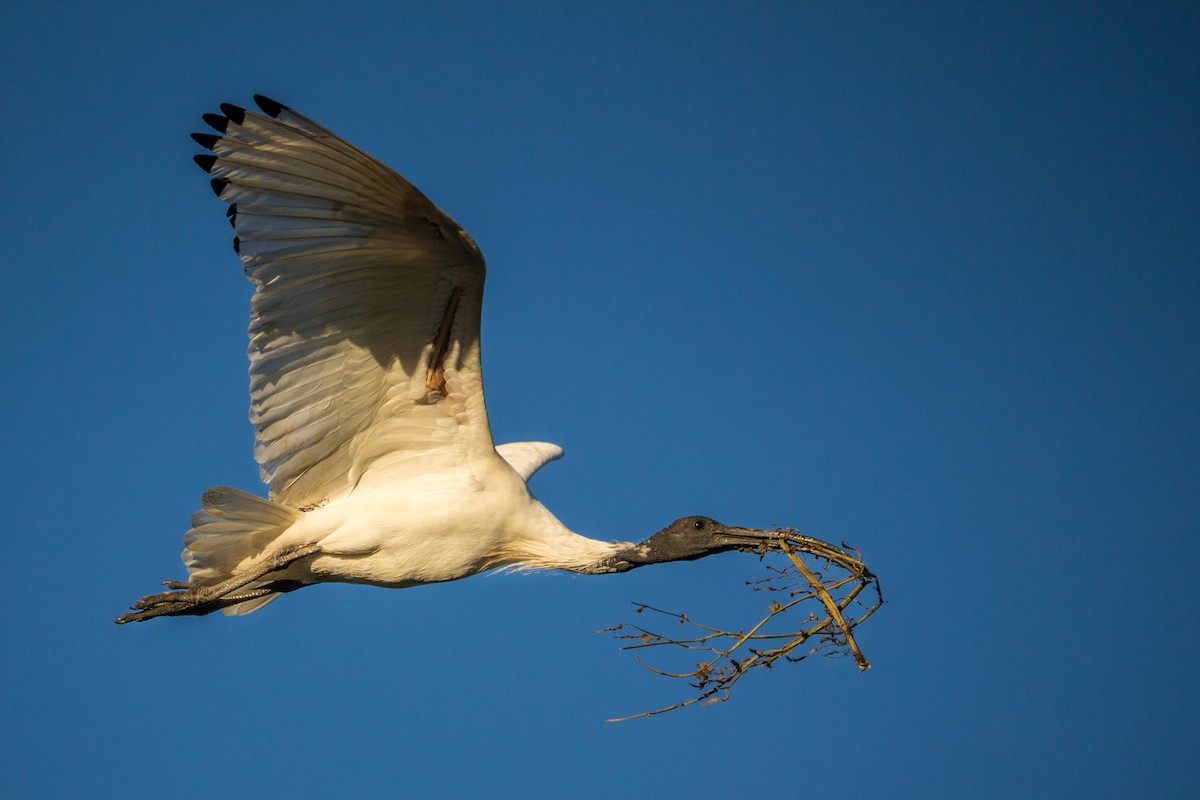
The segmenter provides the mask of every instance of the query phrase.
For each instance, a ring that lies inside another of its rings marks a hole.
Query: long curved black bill
[[[793,549],[828,561],[854,575],[865,580],[873,579],[874,575],[868,570],[857,554],[852,554],[846,550],[819,539],[801,534],[789,529],[764,530],[732,527],[724,529],[724,535],[730,538],[738,548],[747,551],[756,551],[775,543],[786,543]],[[744,547],[739,542],[745,542]]]

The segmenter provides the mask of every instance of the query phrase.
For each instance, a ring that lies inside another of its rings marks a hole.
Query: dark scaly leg
[[[285,580],[274,581],[270,585],[239,592],[238,590],[272,573],[286,568],[299,559],[321,553],[319,544],[295,545],[279,551],[266,560],[245,572],[237,574],[222,582],[208,586],[197,586],[175,581],[163,581],[170,591],[144,597],[131,606],[131,612],[118,618],[117,623],[139,622],[161,616],[203,615],[274,592],[292,591],[306,585],[299,581]]]

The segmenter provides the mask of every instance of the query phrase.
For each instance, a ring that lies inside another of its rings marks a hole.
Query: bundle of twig
[[[735,632],[698,623],[685,614],[667,611],[646,604],[635,603],[637,614],[650,613],[673,619],[687,634],[666,635],[639,624],[625,623],[604,630],[629,643],[620,649],[638,651],[667,647],[703,654],[703,658],[692,671],[670,671],[653,667],[638,653],[638,662],[655,674],[687,681],[698,693],[692,698],[660,709],[611,720],[618,721],[648,717],[700,703],[710,704],[727,700],[734,685],[753,668],[771,668],[780,659],[794,663],[819,653],[826,655],[852,655],[861,671],[871,667],[855,640],[854,629],[882,606],[883,599],[879,581],[865,566],[858,551],[832,545],[789,529],[778,529],[778,538],[753,549],[763,558],[780,553],[787,559],[783,567],[768,564],[769,577],[748,583],[753,590],[779,593],[763,618],[749,628]],[[780,630],[782,618],[802,605],[808,612],[796,630],[794,612],[788,629]],[[865,600],[859,598],[869,586],[875,589]],[[811,568],[801,556],[807,554],[815,560]]]

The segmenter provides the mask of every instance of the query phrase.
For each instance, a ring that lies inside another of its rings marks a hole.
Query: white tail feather
[[[260,609],[282,595],[278,592],[272,592],[261,597],[250,600],[225,608],[222,612],[228,616],[243,615],[251,613]]]
[[[261,553],[299,518],[300,512],[232,487],[218,486],[205,492],[201,500],[202,509],[191,517],[192,529],[184,536],[185,548],[181,556],[188,569],[191,584],[212,585],[231,577],[242,562]],[[225,608],[226,615],[243,615],[259,609],[278,597],[278,592]],[[248,591],[264,584],[251,584],[240,591]]]

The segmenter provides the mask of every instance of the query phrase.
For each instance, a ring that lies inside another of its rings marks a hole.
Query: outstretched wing
[[[317,124],[274,101],[256,95],[262,114],[223,104],[222,115],[205,115],[205,121],[222,135],[194,134],[193,139],[213,152],[195,158],[212,177],[213,190],[227,203],[245,273],[255,285],[250,330],[251,419],[256,429],[255,455],[273,498],[297,508],[316,506],[347,494],[366,471],[381,468],[422,470],[453,469],[477,457],[495,457],[483,399],[479,329],[486,266],[477,246],[461,228],[400,175]]]

